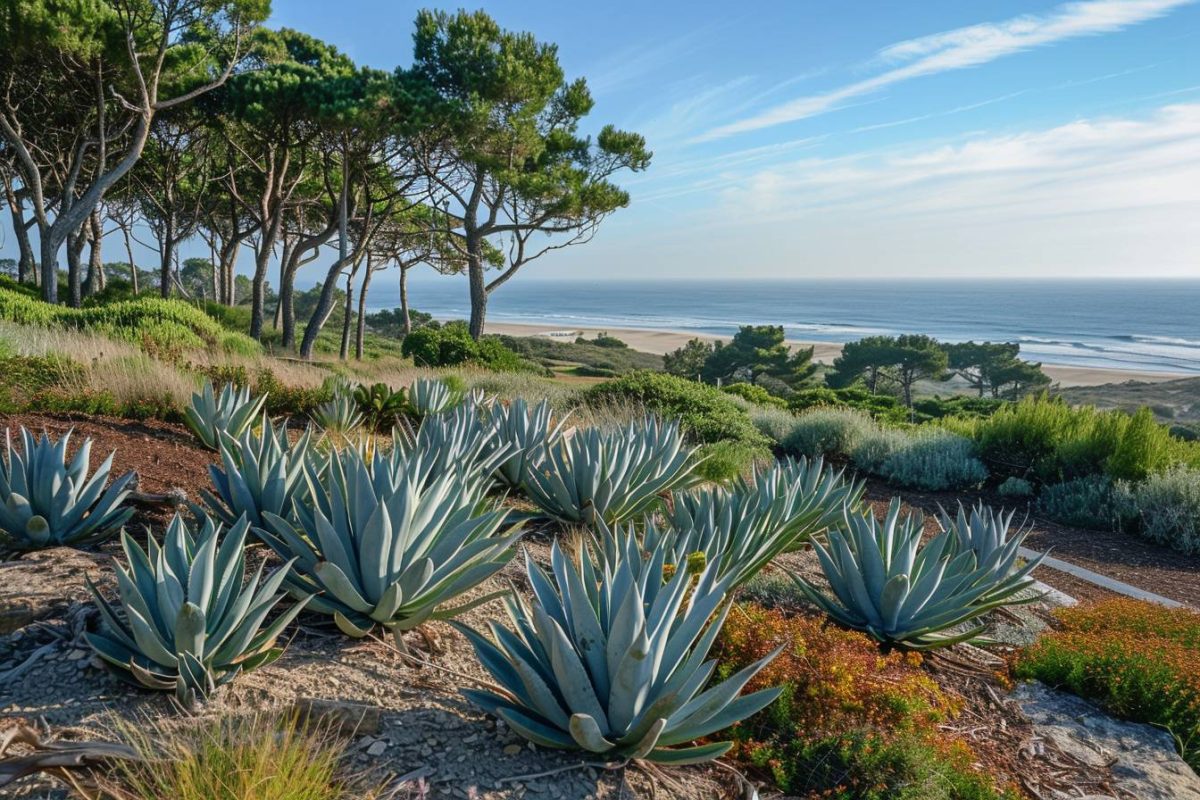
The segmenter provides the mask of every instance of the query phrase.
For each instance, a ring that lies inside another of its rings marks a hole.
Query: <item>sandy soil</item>
[[[728,338],[693,332],[620,328],[560,328],[544,325],[493,322],[488,324],[488,333],[521,336],[543,335],[572,341],[578,336],[592,338],[599,332],[603,331],[624,341],[633,349],[658,354],[670,352],[684,345],[690,338],[713,340]],[[1060,386],[1095,386],[1126,381],[1159,382],[1174,380],[1188,376],[1182,374],[1147,371],[1121,370],[1083,367],[1046,365],[1043,370]],[[789,340],[792,345],[814,348],[814,360],[823,363],[831,363],[840,353],[842,345],[836,343]]]

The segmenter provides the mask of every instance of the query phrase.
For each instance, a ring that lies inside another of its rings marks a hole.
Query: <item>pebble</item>
[[[388,742],[381,740],[376,740],[367,748],[366,752],[369,756],[376,757],[383,755],[388,748]]]
[[[505,755],[514,756],[520,753],[522,749],[521,745],[517,744],[511,744],[504,747],[503,751]]]

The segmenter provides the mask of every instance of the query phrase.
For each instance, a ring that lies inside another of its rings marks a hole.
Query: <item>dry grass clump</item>
[[[293,716],[259,713],[243,716],[225,716],[170,723],[165,721],[137,724],[123,721],[116,726],[119,737],[139,754],[140,759],[120,762],[103,781],[103,797],[119,800],[335,800],[369,800],[380,796],[378,791],[344,775],[342,762],[346,741],[328,726],[302,724]]]
[[[1018,676],[1037,679],[1098,702],[1119,716],[1164,727],[1172,734],[1183,757],[1195,768],[1200,769],[1200,613],[1129,599],[1117,599],[1058,611],[1061,628],[1046,634],[1020,655],[1015,670]]]

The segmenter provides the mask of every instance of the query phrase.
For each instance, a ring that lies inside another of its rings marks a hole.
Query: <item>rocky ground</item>
[[[732,770],[717,766],[678,768],[651,776],[640,768],[615,768],[532,746],[463,700],[457,690],[485,678],[464,638],[450,627],[434,622],[427,638],[410,634],[424,664],[407,663],[386,641],[348,639],[315,615],[302,615],[284,656],[274,664],[239,678],[204,713],[273,708],[332,708],[352,722],[351,752],[355,768],[386,779],[400,789],[399,797],[516,798],[564,798],[673,797],[687,799],[738,797],[743,788]],[[20,721],[64,740],[104,737],[112,718],[143,719],[174,713],[168,697],[122,685],[93,658],[80,634],[97,620],[82,584],[86,575],[111,592],[113,558],[120,549],[111,541],[94,553],[55,549],[0,563],[0,730]],[[965,697],[965,710],[953,727],[970,741],[989,770],[1024,787],[1031,797],[1142,797],[1122,783],[1121,761],[1081,757],[1058,734],[1045,731],[1045,719],[1025,710],[1023,694],[1012,695],[996,673],[1006,652],[1004,647],[990,653],[959,647],[947,658],[931,658],[928,668],[941,684]],[[97,439],[96,452],[117,448],[116,471],[137,468],[143,491],[160,493],[179,487],[195,500],[208,479],[204,468],[213,456],[194,446],[179,426],[96,419],[37,418],[19,421],[46,427],[58,434],[71,425]],[[751,589],[760,600],[792,604],[783,573],[818,574],[812,554],[790,554]],[[1026,642],[1049,616],[1044,604],[994,616],[994,633],[1016,645]],[[527,591],[520,557],[475,590],[476,596],[510,586]],[[63,788],[48,779],[28,779],[4,796],[19,798],[66,798]],[[522,545],[539,561],[547,560],[551,529],[532,530]],[[470,611],[463,620],[477,627],[503,613],[498,600]],[[147,505],[135,520],[160,529],[165,513]],[[1144,753],[1122,740],[1100,746],[1117,752]],[[767,797],[773,793],[761,774],[747,773]],[[258,547],[251,560],[270,557]],[[1051,583],[1070,594],[1071,587],[1055,580]]]

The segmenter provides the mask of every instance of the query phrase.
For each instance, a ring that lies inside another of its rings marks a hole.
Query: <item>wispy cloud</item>
[[[822,114],[842,107],[850,100],[914,78],[980,65],[1015,53],[1069,39],[1112,32],[1162,16],[1194,0],[1083,0],[1062,5],[1045,15],[1024,15],[1000,22],[979,24],[896,43],[879,51],[876,61],[891,67],[882,73],[824,93],[799,97],[736,121],[712,128],[693,141],[706,141],[770,127]]]
[[[900,152],[892,150],[835,159],[805,159],[741,175],[723,192],[718,217],[740,214],[760,222],[783,218],[863,219],[931,217],[944,227],[963,217],[984,218],[1000,226],[1018,217],[1056,217],[1128,209],[1187,208],[1192,215],[1200,208],[1200,150],[1194,144],[1200,137],[1200,103],[1165,105],[1149,117],[1081,120],[1056,127],[1001,136],[976,137],[960,143]]]

